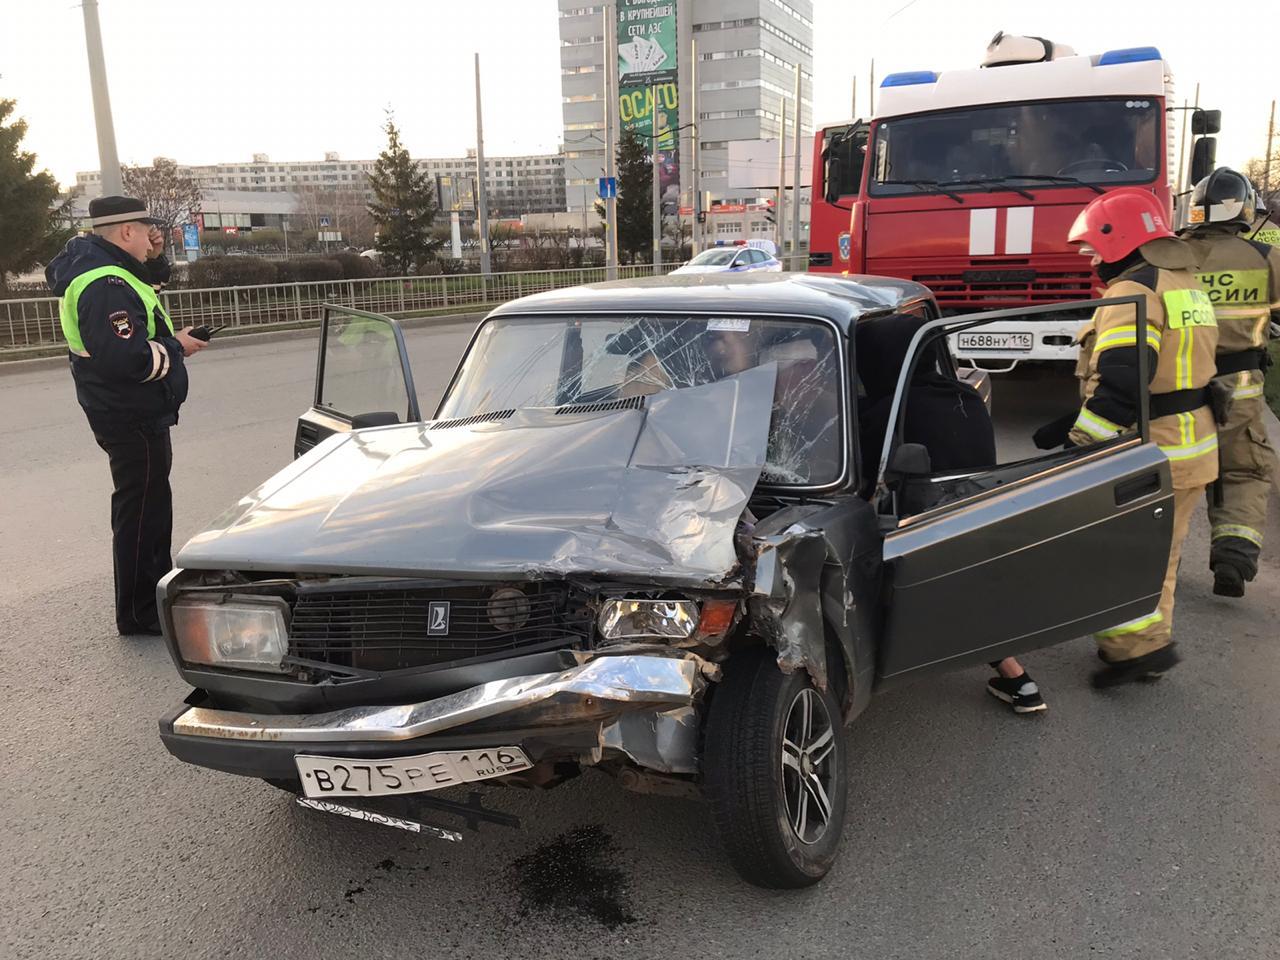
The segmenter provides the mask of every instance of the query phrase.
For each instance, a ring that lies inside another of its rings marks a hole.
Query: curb
[[[319,326],[319,320],[310,322],[275,325],[265,330],[249,327],[227,329],[218,338],[218,343],[231,343],[243,340],[255,343],[271,343],[293,339],[306,335],[314,335]],[[28,359],[7,359],[0,355],[0,378],[67,365],[66,350],[52,344],[48,349],[57,351],[54,355],[33,357]],[[400,318],[399,322],[403,329],[414,329],[434,324],[449,325],[465,323],[477,323],[486,316],[490,308],[486,307],[483,311],[454,314],[447,314]]]

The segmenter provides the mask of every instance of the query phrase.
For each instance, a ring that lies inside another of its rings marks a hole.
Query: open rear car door
[[[1134,431],[1106,442],[998,463],[988,470],[933,472],[923,447],[904,442],[904,409],[911,372],[942,335],[999,320],[1051,322],[1100,304],[1133,304],[1137,343],[1145,343],[1146,308],[1141,298],[1130,297],[1039,308],[1025,308],[935,320],[919,328],[903,368],[878,475],[877,507],[885,530],[885,624],[878,660],[879,684],[1002,658],[1082,636],[1152,612],[1159,599],[1172,537],[1173,497],[1168,460],[1149,437],[1147,406],[1147,356],[1139,351],[1139,418]],[[1000,386],[997,382],[995,404],[1000,409]]]
[[[294,457],[301,456],[329,435],[361,428],[421,420],[419,406],[400,323],[389,317],[325,303],[321,322],[313,404],[298,420],[295,437]]]

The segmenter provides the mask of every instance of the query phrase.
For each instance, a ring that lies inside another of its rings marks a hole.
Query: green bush
[[[377,264],[373,260],[354,253],[344,251],[332,255],[330,259],[337,261],[342,269],[342,275],[344,279],[364,279],[378,275]]]
[[[280,260],[274,262],[275,272],[276,273],[275,282],[281,284],[297,282],[299,279],[295,260]]]
[[[275,264],[271,261],[256,257],[223,255],[202,258],[191,264],[188,269],[189,285],[194,288],[261,285],[277,282]]]
[[[334,259],[322,258],[305,258],[294,261],[297,280],[303,282],[319,282],[339,280],[343,279],[343,268],[341,263]]]

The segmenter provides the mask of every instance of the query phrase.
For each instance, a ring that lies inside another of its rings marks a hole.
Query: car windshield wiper
[[[891,179],[874,181],[876,185],[906,185],[913,186],[931,193],[938,193],[943,194],[961,204],[965,203],[964,198],[956,192],[948,190],[936,181],[930,180],[909,180]]]
[[[1098,185],[1073,176],[1059,175],[1024,175],[1020,174],[996,178],[1002,181],[1013,180],[1028,180],[1052,183],[1074,184],[1087,187],[1100,195],[1107,191]]]
[[[1022,196],[1027,199],[1034,200],[1034,195],[1028,190],[1012,185],[1008,181],[1012,179],[1023,179],[1020,177],[991,177],[987,178],[971,178],[955,179],[943,182],[940,186],[956,186],[973,184],[974,185],[995,187],[1002,186]]]

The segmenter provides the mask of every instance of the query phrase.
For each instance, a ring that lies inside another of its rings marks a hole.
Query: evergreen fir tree
[[[618,196],[617,200],[619,259],[632,264],[642,257],[647,260],[653,244],[652,213],[652,168],[649,156],[650,142],[646,139],[642,139],[632,130],[622,132],[617,155],[618,181]]]
[[[399,131],[390,115],[383,128],[388,138],[387,146],[377,159],[369,178],[374,197],[367,207],[376,224],[375,247],[387,272],[402,275],[414,273],[434,257],[440,241],[431,235],[437,208],[435,185],[431,176],[420,169],[401,143]]]
[[[18,119],[7,122],[15,107],[15,100],[0,98],[0,294],[7,291],[6,275],[21,273],[50,258],[61,248],[74,232],[70,226],[70,200],[58,205],[60,189],[56,179],[47,171],[33,173],[36,160],[35,154],[20,149],[27,127],[25,121]]]

